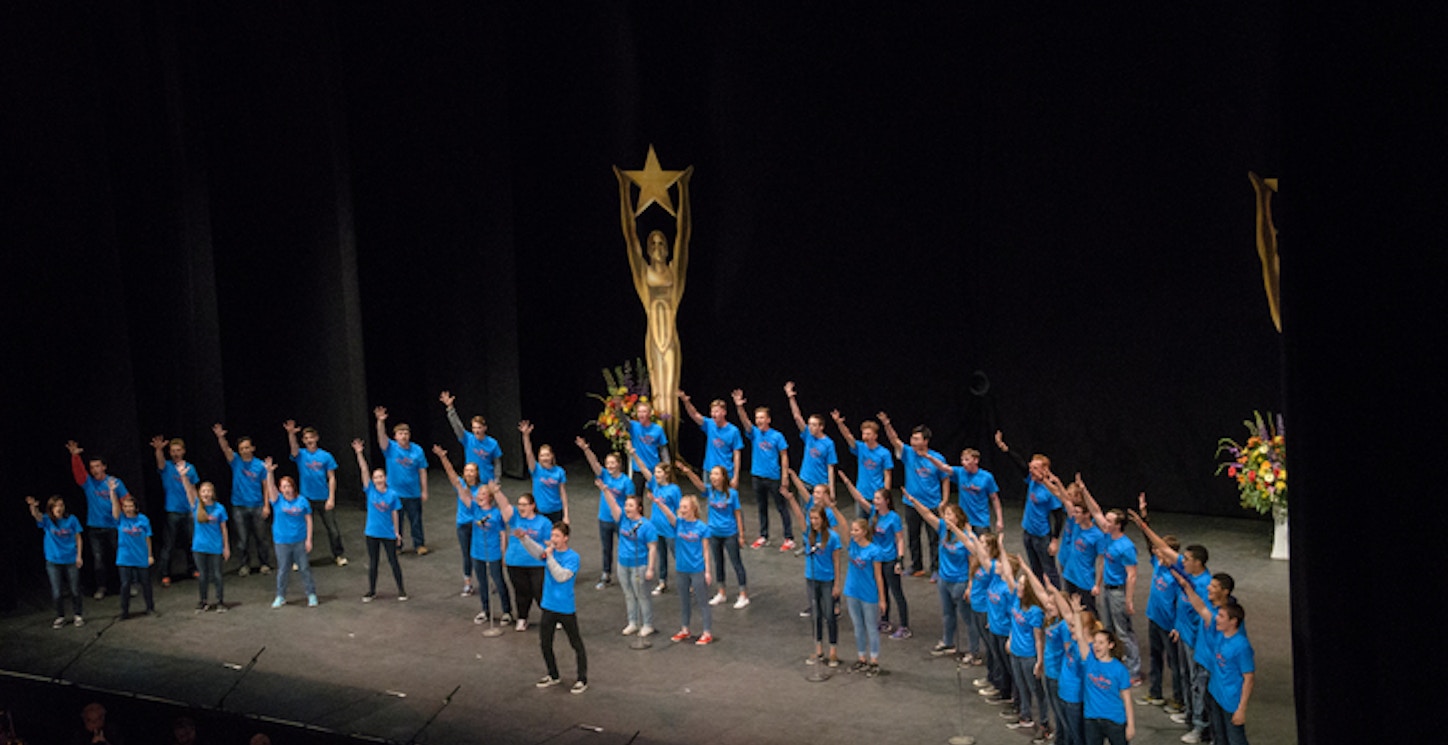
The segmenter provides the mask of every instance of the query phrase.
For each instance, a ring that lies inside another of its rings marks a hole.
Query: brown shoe
[[[420,546],[416,548],[416,553],[420,556],[430,553],[430,549],[425,546]]]

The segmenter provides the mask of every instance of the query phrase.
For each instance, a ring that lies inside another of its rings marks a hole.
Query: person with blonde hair
[[[697,646],[713,644],[711,607],[707,600],[708,588],[712,583],[713,566],[709,552],[704,549],[709,536],[708,524],[702,520],[701,505],[694,495],[680,496],[676,512],[663,497],[656,494],[653,499],[656,508],[672,526],[674,534],[675,564],[681,608],[681,629],[670,638],[675,643],[687,641],[692,637],[690,629],[692,608],[695,603],[699,606],[704,631],[695,642]]]
[[[196,612],[215,611],[219,613],[227,612],[228,607],[225,603],[223,574],[224,564],[231,556],[229,533],[227,529],[228,514],[226,508],[217,501],[214,484],[208,481],[195,485],[186,479],[190,466],[181,463],[177,468],[194,511],[192,550],[199,573],[199,600]],[[216,585],[217,602],[213,605],[207,600],[211,583]]]
[[[547,518],[551,523],[570,522],[569,504],[566,486],[566,471],[556,463],[556,455],[551,445],[545,444],[538,447],[536,457],[531,441],[534,426],[529,420],[521,420],[518,426],[522,439],[527,468],[532,480],[532,493],[536,501],[537,512]]]

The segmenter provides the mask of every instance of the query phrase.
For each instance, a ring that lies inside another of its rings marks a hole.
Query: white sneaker
[[[649,625],[643,625],[639,630],[639,637],[645,637],[650,636],[656,633],[654,628]]]
[[[724,593],[720,592],[713,597],[709,602],[710,605],[719,605],[727,601],[727,597]]]
[[[554,678],[549,676],[545,676],[534,685],[539,688],[544,688],[558,685],[562,681],[558,678]]]
[[[656,596],[661,595],[666,589],[666,583],[661,581],[656,586],[651,592],[651,595]]]
[[[528,624],[527,620],[521,617],[517,622],[515,627],[515,631],[520,632],[526,631]]]
[[[741,593],[733,605],[733,609],[740,609],[744,608],[750,604],[750,599],[745,595]]]
[[[1198,729],[1193,729],[1184,734],[1180,738],[1183,743],[1201,743],[1201,733]]]
[[[474,616],[473,622],[478,625],[484,624],[489,621],[489,614],[486,612],[481,612]]]
[[[1178,712],[1170,715],[1170,719],[1174,722],[1180,724],[1186,724],[1189,720],[1189,715],[1185,712]]]
[[[629,623],[622,631],[622,635],[633,635],[638,631],[639,627],[633,623]]]

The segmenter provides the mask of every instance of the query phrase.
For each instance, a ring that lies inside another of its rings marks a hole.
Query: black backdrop
[[[370,430],[370,406],[384,403],[426,443],[448,440],[436,391],[452,388],[465,414],[487,413],[515,471],[520,466],[512,422],[531,417],[543,441],[566,442],[594,412],[584,392],[602,387],[598,370],[638,355],[645,326],[626,273],[610,165],[637,169],[651,143],[667,169],[695,165],[693,262],[680,318],[684,388],[706,400],[743,386],[753,402],[784,406],[780,384],[794,378],[807,410],[842,409],[853,422],[884,408],[901,424],[929,423],[943,452],[984,445],[997,425],[1021,448],[1052,453],[1062,471],[1082,470],[1110,502],[1147,489],[1158,509],[1240,515],[1230,483],[1211,478],[1213,444],[1255,409],[1296,408],[1323,429],[1294,470],[1324,488],[1343,447],[1326,428],[1380,416],[1388,406],[1337,406],[1331,382],[1360,382],[1339,368],[1328,325],[1346,312],[1361,367],[1404,350],[1374,336],[1392,315],[1341,299],[1427,278],[1320,260],[1296,279],[1299,336],[1286,357],[1301,397],[1283,399],[1283,347],[1268,318],[1252,236],[1252,195],[1245,172],[1324,174],[1327,162],[1371,171],[1372,142],[1400,136],[1391,117],[1344,121],[1340,106],[1304,106],[1294,122],[1280,102],[1334,96],[1345,79],[1359,98],[1392,102],[1393,66],[1361,67],[1373,48],[1342,43],[1360,37],[1428,46],[1416,24],[1354,26],[1358,18],[1283,25],[1276,6],[1047,9],[961,7],[815,13],[600,3],[569,9],[502,4],[444,10],[329,3],[147,4],[74,9],[58,3],[11,3],[4,12],[6,255],[5,469],[0,470],[8,579],[39,549],[14,495],[62,492],[78,507],[61,443],[75,437],[154,503],[158,488],[143,441],[157,433],[186,436],[204,476],[223,473],[207,427],[218,419],[280,456],[283,418],[317,426],[334,454]],[[1310,655],[1340,652],[1345,629],[1320,601],[1336,590],[1309,575],[1312,531],[1334,536],[1346,521],[1323,506],[1293,510],[1299,689],[1303,741],[1321,741],[1342,697]],[[1307,182],[1300,197],[1277,202],[1286,245],[1296,229],[1324,256],[1365,248],[1334,228],[1354,203],[1324,198]],[[992,380],[987,398],[967,392],[975,370]],[[1284,53],[1299,85],[1282,95]],[[1295,160],[1278,123],[1283,119],[1298,140]],[[684,453],[699,449],[697,433],[684,427]],[[1399,375],[1384,390],[1413,387]]]

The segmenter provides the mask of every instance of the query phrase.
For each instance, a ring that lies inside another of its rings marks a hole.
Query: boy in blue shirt
[[[425,453],[419,445],[411,442],[410,426],[404,423],[396,424],[393,428],[394,439],[387,438],[385,425],[388,415],[386,408],[379,406],[374,409],[378,442],[385,460],[388,482],[400,500],[411,531],[413,548],[419,556],[426,555],[430,550],[425,544],[422,510],[423,503],[428,499],[427,461]]]
[[[1245,610],[1229,597],[1215,610],[1199,594],[1180,568],[1172,567],[1184,599],[1201,619],[1197,642],[1199,649],[1204,649],[1209,668],[1209,680],[1206,700],[1211,731],[1220,743],[1224,741],[1230,745],[1246,745],[1245,724],[1247,707],[1255,682],[1255,663],[1253,647],[1241,627],[1245,619]]]
[[[168,439],[158,434],[150,443],[154,450],[157,468],[160,475],[165,495],[166,522],[160,559],[162,587],[171,586],[172,552],[180,542],[185,559],[189,576],[197,578],[198,574],[193,554],[187,549],[192,541],[192,527],[193,515],[179,468],[187,464],[184,459],[185,445],[181,438]],[[188,466],[185,479],[194,486],[200,482],[196,469]]]
[[[1002,431],[996,430],[995,441],[999,449],[1007,454],[1022,476],[1027,488],[1026,503],[1022,519],[1023,536],[1030,565],[1038,577],[1049,577],[1053,584],[1060,585],[1060,579],[1054,557],[1057,552],[1061,532],[1065,522],[1065,514],[1061,498],[1065,488],[1051,471],[1049,458],[1039,453],[1032,455],[1029,463],[1009,448],[1003,439]]]
[[[652,406],[647,399],[640,399],[635,406],[635,418],[629,422],[630,443],[637,457],[644,466],[634,473],[635,494],[642,494],[645,486],[659,463],[670,463],[667,436],[661,424],[652,421],[653,411]]]
[[[943,461],[943,457],[928,447],[932,432],[922,424],[912,430],[908,448],[897,435],[887,414],[882,411],[876,416],[884,427],[895,456],[901,462],[905,472],[904,490],[917,502],[938,515],[941,507],[949,501],[949,469],[942,470],[935,464]],[[925,522],[917,510],[906,511],[906,523],[912,561],[912,576],[921,577],[925,575],[920,534]],[[931,579],[937,581],[938,565],[939,534],[935,531],[927,531],[930,553]]]
[[[239,542],[239,554],[242,564],[238,571],[239,576],[248,576],[252,570],[264,574],[270,574],[269,559],[272,552],[266,541],[267,528],[263,515],[263,487],[266,476],[266,469],[262,460],[255,457],[255,445],[250,437],[239,438],[235,452],[227,441],[225,429],[218,423],[213,426],[213,432],[233,474],[231,498],[233,515]]]
[[[861,440],[856,440],[839,411],[834,409],[831,413],[847,445],[847,450],[857,457],[857,468],[856,487],[862,495],[873,495],[882,490],[889,491],[892,486],[894,461],[888,448],[878,443],[880,425],[873,420],[866,420],[860,424]],[[856,518],[866,517],[867,510],[863,505],[856,503]]]
[[[812,488],[816,484],[825,484],[834,497],[834,475],[837,458],[836,448],[832,440],[823,433],[824,426],[822,416],[813,413],[807,420],[802,415],[797,399],[794,384],[791,380],[785,384],[784,389],[790,404],[792,414],[804,445],[804,450],[799,471],[801,479]]]
[[[282,424],[288,435],[290,458],[298,466],[300,495],[307,500],[313,515],[320,515],[329,537],[330,548],[337,566],[346,566],[348,562],[344,552],[341,532],[335,516],[336,474],[338,464],[329,452],[318,447],[320,433],[313,427],[299,429],[292,419]],[[298,444],[298,431],[301,436],[301,448]]]
[[[741,427],[752,445],[751,466],[752,485],[757,500],[759,519],[759,534],[750,548],[759,549],[769,544],[769,502],[773,501],[782,523],[784,541],[780,549],[783,553],[794,549],[791,515],[784,501],[783,475],[790,469],[787,442],[781,432],[771,428],[772,418],[769,407],[755,407],[753,425],[748,419],[744,406],[746,401],[742,389],[735,389],[732,393]]]
[[[113,517],[114,513],[110,488],[114,484],[116,497],[128,496],[129,492],[121,481],[107,475],[107,467],[104,459],[94,455],[86,462],[80,457],[83,450],[73,439],[65,444],[71,455],[72,476],[85,493],[87,508],[85,529],[91,549],[95,586],[95,599],[99,600],[104,598],[108,580],[108,558],[115,553],[118,544],[117,523]]]
[[[980,452],[973,448],[966,448],[961,453],[960,466],[950,467],[943,461],[936,462],[936,467],[951,471],[951,483],[956,486],[959,502],[967,517],[968,522],[977,533],[991,532],[991,514],[994,514],[995,533],[1005,530],[997,482],[991,472],[980,468]]]
[[[577,620],[574,587],[574,581],[580,565],[580,556],[569,548],[570,527],[566,522],[555,523],[547,546],[541,546],[519,528],[512,532],[528,553],[546,564],[543,595],[540,605],[542,612],[539,629],[540,644],[548,674],[535,685],[540,689],[560,684],[559,672],[553,649],[555,630],[558,625],[562,626],[576,654],[578,674],[570,693],[581,694],[587,690],[587,657]]]
[[[487,434],[487,423],[483,416],[475,416],[470,420],[469,427],[465,429],[462,421],[454,406],[455,398],[449,391],[441,391],[440,400],[445,406],[447,419],[457,439],[464,447],[465,463],[472,463],[478,466],[480,481],[485,484],[496,480],[501,471],[501,448],[497,440]]]
[[[739,429],[727,421],[727,409],[723,400],[716,399],[710,403],[710,418],[706,420],[693,405],[690,398],[684,391],[680,390],[678,396],[685,406],[686,412],[704,432],[706,439],[706,449],[701,471],[706,473],[715,466],[722,466],[730,480],[730,487],[737,490],[743,443]]]

